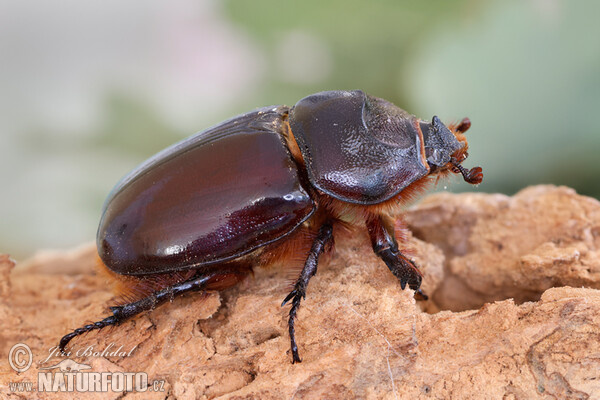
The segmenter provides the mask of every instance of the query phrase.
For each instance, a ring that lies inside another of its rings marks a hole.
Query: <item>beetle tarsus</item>
[[[73,331],[73,332],[62,337],[59,344],[59,350],[63,353],[68,343],[75,337],[88,332],[92,330],[101,329],[107,326],[119,324],[118,318],[113,315],[95,323],[86,325]]]
[[[298,308],[299,309],[302,296],[298,291],[293,297],[292,306],[290,310],[289,315],[288,325],[291,343],[292,359],[292,363],[300,363],[302,360],[299,355],[297,344],[295,338],[295,328],[294,323]]]
[[[409,288],[415,291],[419,290],[422,280],[422,275],[413,261],[407,258],[398,251],[394,252],[390,248],[382,251],[378,254],[386,264],[390,270],[400,281],[402,290],[404,289],[408,283]]]
[[[283,307],[288,301],[292,300],[292,306],[289,313],[288,325],[291,345],[292,357],[292,363],[298,363],[302,361],[299,355],[298,349],[295,337],[295,319],[302,299],[306,297],[306,289],[311,278],[316,274],[319,258],[333,238],[333,229],[331,224],[324,224],[319,230],[317,236],[314,240],[312,246],[301,273],[292,290],[281,303]]]

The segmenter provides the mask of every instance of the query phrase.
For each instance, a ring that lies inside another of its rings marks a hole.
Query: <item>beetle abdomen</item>
[[[110,269],[120,274],[143,275],[195,268],[203,264],[212,264],[234,259],[281,238],[294,230],[311,215],[316,205],[300,183],[297,169],[283,140],[283,118],[288,110],[284,107],[270,107],[240,116],[199,134],[162,152],[123,179],[107,200],[97,236],[100,257]]]

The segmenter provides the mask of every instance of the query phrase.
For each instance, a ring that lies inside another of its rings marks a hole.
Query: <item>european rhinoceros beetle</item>
[[[460,165],[467,157],[467,141],[463,133],[471,126],[468,119],[447,127],[435,116],[428,122],[417,118],[387,101],[356,91],[322,91],[304,98],[293,107],[277,106],[262,108],[233,118],[175,144],[146,161],[121,180],[106,199],[97,235],[98,253],[104,265],[116,276],[122,276],[137,297],[134,302],[112,307],[112,316],[75,330],[60,340],[61,351],[77,335],[121,322],[186,292],[224,289],[233,285],[248,275],[254,267],[280,263],[294,256],[289,249],[309,248],[304,266],[292,290],[285,298],[282,305],[291,300],[289,327],[293,363],[301,361],[295,340],[294,323],[296,314],[311,278],[316,273],[319,256],[332,248],[334,235],[340,227],[368,231],[373,250],[399,280],[403,290],[407,285],[419,294],[422,276],[414,262],[402,253],[397,243],[392,216],[400,213],[401,207],[427,184],[450,172],[462,174],[464,180],[472,184],[481,183],[483,176],[481,167],[466,169]]]

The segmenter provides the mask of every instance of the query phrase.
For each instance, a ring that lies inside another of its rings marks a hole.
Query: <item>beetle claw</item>
[[[407,279],[404,279],[404,278],[400,280],[401,289],[404,290],[407,284]]]
[[[299,363],[303,362],[299,355],[297,347],[296,347],[294,352],[294,348],[292,351],[292,364]]]

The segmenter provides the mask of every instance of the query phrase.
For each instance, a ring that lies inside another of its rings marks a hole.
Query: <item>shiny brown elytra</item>
[[[168,148],[149,159],[120,181],[106,200],[97,236],[98,253],[105,267],[138,297],[133,302],[111,307],[112,315],[100,321],[75,330],[60,340],[61,351],[76,335],[114,325],[186,292],[224,289],[237,283],[251,272],[253,267],[285,262],[304,249],[304,266],[292,290],[285,298],[282,305],[291,300],[289,327],[293,362],[300,362],[294,328],[296,314],[311,278],[316,272],[320,255],[331,250],[336,229],[367,229],[374,251],[399,280],[402,290],[407,285],[419,295],[422,276],[414,262],[402,254],[394,229],[393,215],[398,215],[402,206],[429,183],[450,172],[460,173],[467,182],[478,185],[483,177],[481,167],[466,169],[460,164],[466,159],[468,143],[463,133],[471,126],[468,118],[447,127],[435,115],[430,123],[419,119],[389,102],[358,91],[320,91],[301,100],[293,107],[277,106],[263,108],[231,119]]]

